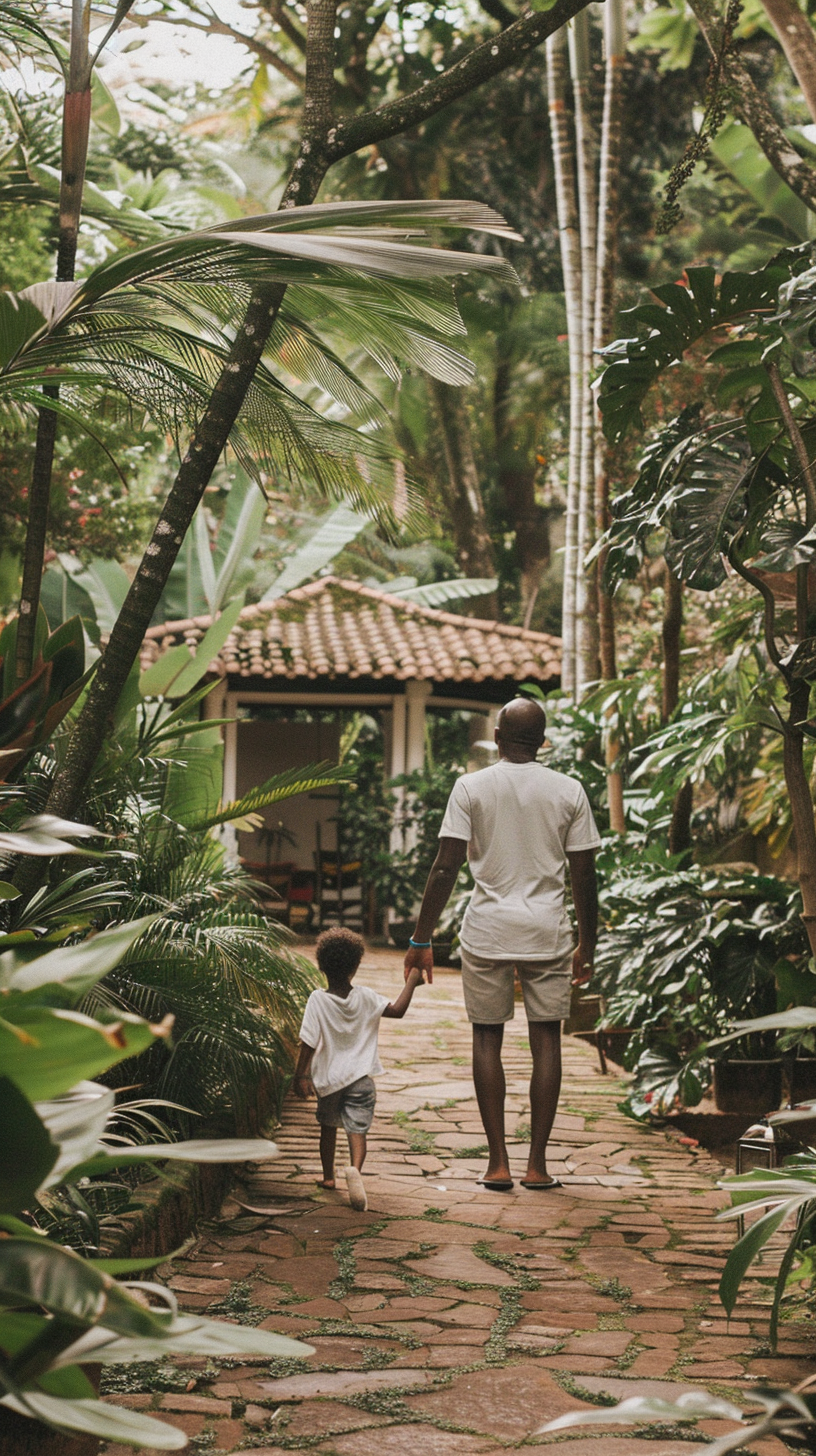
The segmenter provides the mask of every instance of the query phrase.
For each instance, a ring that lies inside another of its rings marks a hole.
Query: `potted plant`
[[[607,929],[599,948],[596,981],[608,1004],[603,1026],[626,1028],[632,1034],[623,1061],[636,1075],[627,1103],[634,1116],[665,1115],[678,1106],[693,1106],[702,1099],[713,1077],[718,1108],[752,1117],[777,1109],[782,1096],[782,1064],[773,1030],[738,1032],[726,1043],[722,1040],[737,1017],[762,1017],[776,1010],[780,993],[780,951],[800,959],[806,948],[796,892],[784,881],[724,866],[685,866],[666,858],[650,861],[634,857],[610,875],[601,900]]]

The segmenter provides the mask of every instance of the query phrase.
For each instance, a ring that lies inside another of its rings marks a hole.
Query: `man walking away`
[[[506,1086],[501,1056],[504,1023],[514,1017],[514,971],[519,973],[528,1020],[533,1066],[530,1086],[531,1136],[528,1166],[521,1183],[524,1188],[547,1191],[560,1185],[547,1172],[546,1152],[561,1085],[560,1021],[569,1014],[571,985],[585,985],[591,978],[597,931],[597,897],[595,855],[600,839],[586,794],[578,781],[540,765],[535,758],[545,738],[546,717],[538,702],[515,698],[500,711],[495,736],[500,758],[493,766],[459,778],[452,791],[440,832],[439,852],[429,875],[417,923],[405,961],[406,976],[419,967],[431,981],[433,968],[432,935],[467,855],[475,886],[461,929],[462,979],[466,1010],[473,1027],[473,1078],[489,1150],[489,1165],[482,1182],[487,1189],[505,1192],[513,1187],[505,1139],[504,1108]],[[567,863],[578,928],[578,945],[574,952],[570,922],[564,903]]]

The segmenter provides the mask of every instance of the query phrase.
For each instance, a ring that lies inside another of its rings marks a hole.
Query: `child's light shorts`
[[[329,1094],[317,1097],[316,1117],[320,1126],[343,1127],[347,1133],[365,1135],[372,1124],[376,1100],[376,1089],[374,1081],[370,1076],[365,1076],[342,1088]]]
[[[514,1018],[514,974],[517,970],[521,985],[528,1021],[549,1021],[562,1020],[569,1016],[571,996],[572,950],[557,959],[535,961],[487,959],[474,955],[462,947],[462,982],[465,1005],[469,1021],[478,1024],[497,1024],[506,1022]]]

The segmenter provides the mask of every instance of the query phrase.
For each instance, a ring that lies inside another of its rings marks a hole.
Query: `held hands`
[[[405,978],[407,983],[414,988],[419,985],[425,983],[425,976],[423,968],[419,966],[415,966],[406,972]]]
[[[590,981],[593,973],[593,954],[586,951],[580,943],[573,954],[572,969],[572,978],[571,985],[576,986],[584,986]]]
[[[413,972],[419,972],[419,977],[415,984],[426,982],[430,985],[433,981],[433,952],[432,947],[417,947],[409,946],[404,962],[404,973],[406,983]]]

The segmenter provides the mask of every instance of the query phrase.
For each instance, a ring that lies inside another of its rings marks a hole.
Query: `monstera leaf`
[[[643,426],[641,408],[645,397],[663,370],[680,360],[688,349],[712,331],[749,320],[767,335],[766,343],[781,336],[781,325],[771,317],[776,311],[780,290],[794,275],[805,270],[809,260],[809,245],[786,250],[757,272],[726,272],[719,283],[714,268],[687,268],[688,287],[677,282],[651,290],[658,303],[644,303],[624,312],[622,318],[631,323],[633,336],[617,341],[603,352],[610,362],[601,377],[599,395],[604,434],[611,443],[618,443],[632,426]]]
[[[694,405],[685,409],[661,431],[658,437],[650,442],[640,461],[638,476],[632,488],[616,497],[611,506],[612,522],[608,531],[592,552],[590,560],[596,557],[604,550],[604,588],[612,592],[621,581],[633,579],[641,569],[646,555],[648,539],[662,524],[660,509],[664,460],[681,444],[700,430],[702,406]]]
[[[665,553],[667,564],[677,577],[697,590],[713,591],[725,578],[723,559],[735,534],[745,519],[752,461],[746,451],[706,439],[698,450],[693,447],[700,438],[695,436],[680,456],[674,485],[668,496],[665,519],[668,531]]]

